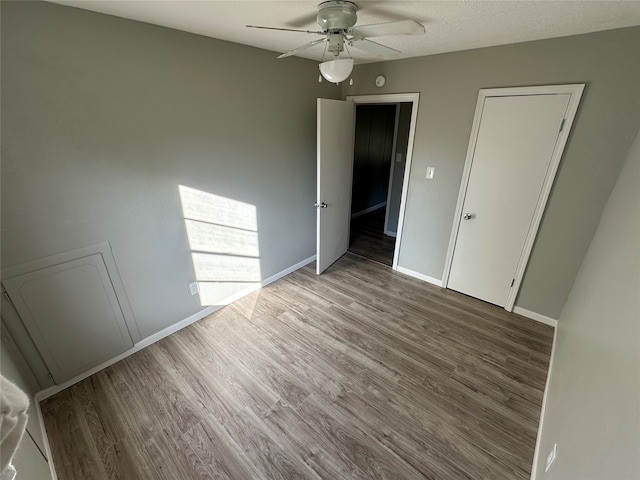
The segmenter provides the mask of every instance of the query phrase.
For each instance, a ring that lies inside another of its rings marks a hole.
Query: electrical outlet
[[[197,295],[199,292],[199,286],[197,282],[192,282],[194,283],[189,284],[190,291],[192,296],[195,295]]]
[[[554,444],[553,448],[547,457],[546,462],[545,472],[548,472],[555,460],[557,456],[557,444]]]

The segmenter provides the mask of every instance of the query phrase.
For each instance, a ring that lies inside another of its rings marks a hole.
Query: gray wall
[[[402,103],[398,105],[400,109],[398,121],[396,140],[396,147],[393,161],[393,173],[391,177],[391,193],[389,197],[389,202],[387,206],[388,213],[387,226],[387,231],[393,232],[397,232],[404,174],[406,163],[412,107],[412,103]],[[398,153],[402,154],[401,162],[397,162],[395,157]]]
[[[258,230],[260,278],[265,278],[315,254],[315,173],[316,97],[340,98],[339,86],[317,82],[317,62],[294,58],[277,61],[275,53],[46,2],[2,2],[2,51],[2,268],[89,245],[109,241],[143,338],[203,309],[197,296],[190,296],[188,284],[196,280],[177,186],[182,185],[254,206]]]
[[[640,135],[635,141],[609,200],[560,318],[548,390],[537,464],[537,479],[579,480],[598,479],[623,480],[640,478],[640,337]],[[544,474],[546,455],[558,443],[558,456],[548,473]]]
[[[479,88],[572,83],[586,83],[587,87],[557,176],[516,304],[526,309],[555,318],[560,314],[578,268],[581,263],[605,202],[611,190],[640,121],[640,63],[638,59],[639,27],[597,33],[358,66],[354,70],[354,86],[343,86],[343,95],[352,95],[420,92],[420,98],[413,158],[410,175],[407,207],[399,259],[400,266],[441,279]],[[388,79],[383,88],[374,87],[374,78],[381,73]],[[425,179],[427,165],[436,167],[435,179],[431,182]]]

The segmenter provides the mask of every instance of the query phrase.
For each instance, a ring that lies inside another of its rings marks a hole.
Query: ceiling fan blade
[[[284,22],[284,24],[290,27],[295,27],[299,28],[308,25],[312,24],[316,24],[317,11],[316,13],[315,11],[308,14],[303,15],[291,20]]]
[[[272,27],[259,26],[251,25],[246,25],[246,27],[250,28],[263,29],[281,31],[298,32],[324,35],[325,33],[321,31],[313,31],[309,30],[293,29],[286,28]]]
[[[348,32],[355,37],[363,38],[398,35],[419,35],[425,33],[425,27],[414,20],[407,19],[401,21],[367,25],[353,27]]]
[[[299,52],[313,46],[327,41],[327,38],[321,38],[323,39],[316,40],[282,54],[277,57],[279,59],[288,57],[294,55]]]
[[[363,51],[376,55],[383,57],[389,57],[398,55],[402,52],[386,46],[366,39],[354,38],[349,43],[354,47]]]

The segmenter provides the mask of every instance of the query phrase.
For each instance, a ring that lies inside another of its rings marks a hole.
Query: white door
[[[103,258],[99,253],[6,279],[2,282],[33,341],[57,384],[65,381],[133,347],[133,343]]]
[[[353,163],[354,125],[354,103],[334,100],[318,99],[317,104],[317,247],[316,272],[320,274],[345,253],[348,247],[351,200],[351,190]]]
[[[542,192],[571,95],[567,94],[489,97],[485,99],[472,161],[447,287],[466,294],[504,307],[516,277],[516,273]]]

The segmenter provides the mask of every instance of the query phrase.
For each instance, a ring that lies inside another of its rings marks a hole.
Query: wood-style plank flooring
[[[377,210],[355,218],[351,220],[350,233],[350,240],[349,251],[390,266],[392,265],[395,243],[395,238],[388,236],[384,234],[385,208],[381,208]]]
[[[380,264],[348,253],[319,278],[314,274],[313,265],[301,269],[42,402],[42,408],[57,472],[61,480],[141,479],[528,479],[530,470],[553,333],[551,328],[485,303],[399,274]]]

